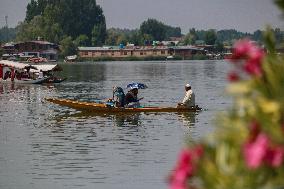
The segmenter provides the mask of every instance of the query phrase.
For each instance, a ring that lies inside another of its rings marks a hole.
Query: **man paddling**
[[[182,102],[183,103],[178,103],[178,106],[191,107],[195,107],[195,96],[194,92],[193,92],[190,84],[186,84],[185,87],[185,96]]]
[[[132,88],[125,96],[125,101],[126,107],[132,108],[136,108],[140,106],[140,105],[139,101],[143,99],[143,97],[138,99],[137,94],[138,96],[138,88]]]

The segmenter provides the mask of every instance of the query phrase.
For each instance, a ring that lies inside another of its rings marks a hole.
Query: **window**
[[[86,57],[88,55],[88,51],[85,51],[84,54]]]
[[[125,50],[124,55],[127,55],[129,53],[126,51]]]
[[[143,55],[143,51],[142,52],[141,50],[140,55]]]
[[[162,49],[161,54],[165,54],[165,51],[163,50]]]

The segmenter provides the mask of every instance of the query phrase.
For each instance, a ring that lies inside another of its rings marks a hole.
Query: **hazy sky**
[[[102,7],[106,17],[107,27],[131,28],[129,29],[138,28],[143,21],[150,17],[155,18],[169,25],[181,27],[184,33],[188,31],[188,29],[194,27],[198,29],[235,29],[246,32],[252,32],[258,29],[263,29],[267,24],[284,29],[284,20],[280,20],[281,13],[273,3],[273,0],[97,0],[97,3]],[[9,26],[12,27],[24,19],[25,15],[26,6],[29,0],[0,0],[0,26],[2,27],[5,23],[5,15],[8,15]]]

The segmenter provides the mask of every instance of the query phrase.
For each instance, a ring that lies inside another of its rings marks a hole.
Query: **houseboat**
[[[63,81],[63,79],[58,78],[54,77],[53,72],[54,71],[61,70],[61,68],[57,65],[33,65],[17,62],[6,60],[1,60],[0,63],[0,82],[8,83],[10,82],[15,83],[28,84],[32,84],[53,83],[57,83]]]

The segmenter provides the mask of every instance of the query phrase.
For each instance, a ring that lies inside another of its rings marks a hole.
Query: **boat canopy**
[[[28,64],[17,62],[6,60],[1,60],[0,63],[0,65],[5,66],[16,69],[24,69],[30,66],[29,64]]]
[[[43,72],[54,71],[62,71],[62,68],[57,64],[52,64],[36,65],[32,65],[24,63],[17,62],[13,61],[5,60],[1,60],[0,63],[0,65],[5,66],[16,69],[25,69],[30,68],[30,72],[39,72],[41,69]]]
[[[44,72],[53,71],[62,71],[62,68],[57,64],[51,64],[49,65],[46,64],[42,65],[32,65],[38,69],[36,70],[31,71],[33,72],[37,72],[41,70]]]

